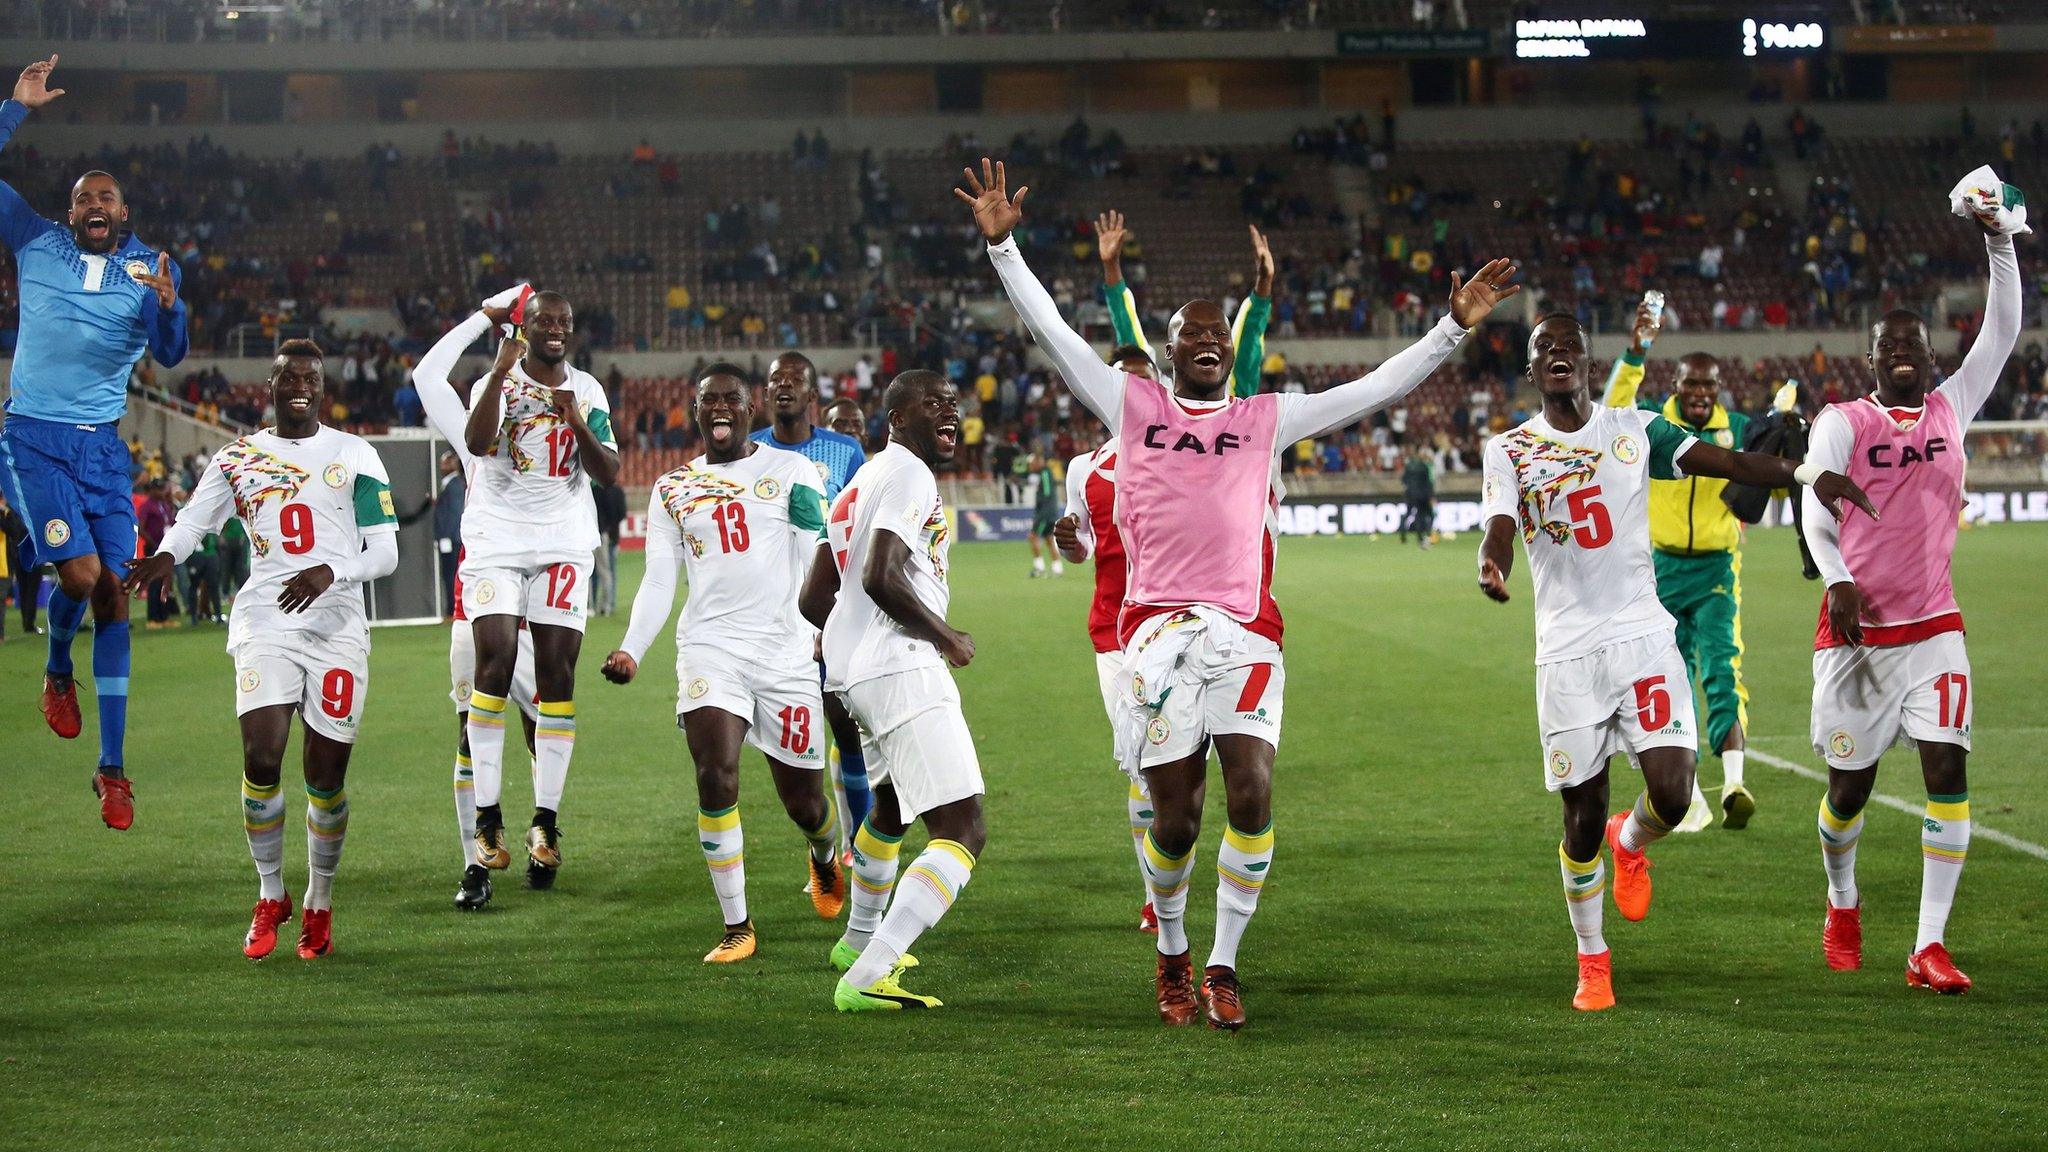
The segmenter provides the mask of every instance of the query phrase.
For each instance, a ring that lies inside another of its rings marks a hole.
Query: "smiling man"
[[[244,955],[261,960],[275,948],[278,929],[295,911],[282,879],[285,806],[280,771],[295,714],[302,728],[309,877],[303,900],[298,956],[313,960],[332,951],[330,896],[350,817],[345,778],[367,698],[369,639],[362,587],[397,568],[396,522],[384,465],[366,440],[319,423],[324,391],[321,350],[308,339],[283,343],[269,379],[277,425],[234,441],[216,454],[157,552],[136,564],[126,583],[133,594],[164,578],[232,515],[245,522],[256,555],[250,578],[233,600],[227,647],[234,659],[237,708],[244,750],[242,810],[250,852],[259,875],[259,896],[244,943]]]
[[[126,408],[128,374],[145,352],[167,368],[179,364],[188,349],[186,311],[177,294],[181,274],[167,253],[148,247],[128,231],[129,209],[119,183],[107,172],[91,171],[74,183],[66,224],[42,218],[9,186],[0,182],[0,235],[14,256],[20,296],[20,328],[0,444],[0,487],[28,524],[21,560],[27,568],[50,562],[59,577],[49,601],[49,647],[41,698],[42,715],[58,737],[73,739],[82,731],[71,648],[89,604],[94,617],[93,670],[99,709],[100,754],[92,782],[106,826],[122,831],[135,818],[124,748],[130,662],[128,604],[120,585],[136,549],[136,514],[130,498],[129,456],[116,428]],[[0,111],[0,145],[36,110],[65,94],[47,86],[57,56],[26,67]]]
[[[1173,368],[1173,389],[1106,363],[1063,321],[1051,296],[1026,266],[1013,236],[1027,188],[1009,195],[1003,166],[984,159],[980,176],[969,170],[955,192],[970,208],[1010,300],[1074,394],[1118,437],[1116,522],[1127,556],[1127,580],[1117,633],[1125,655],[1118,673],[1116,744],[1128,775],[1147,782],[1154,816],[1143,847],[1159,932],[1155,977],[1157,1008],[1167,1026],[1191,1025],[1204,1010],[1212,1028],[1237,1029],[1246,1021],[1237,973],[1238,946],[1256,908],[1273,856],[1271,790],[1283,708],[1282,619],[1272,595],[1279,453],[1297,442],[1344,428],[1419,386],[1498,302],[1517,293],[1510,261],[1494,260],[1467,281],[1453,273],[1450,312],[1427,336],[1368,375],[1314,395],[1268,393],[1237,400],[1230,395],[1233,331],[1220,305],[1203,299],[1185,304],[1169,322],[1166,355]],[[1222,766],[1229,824],[1218,859],[1217,930],[1198,997],[1184,921],[1212,742]]]

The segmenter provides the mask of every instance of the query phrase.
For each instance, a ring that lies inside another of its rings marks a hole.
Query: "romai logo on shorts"
[[[779,495],[781,490],[778,482],[773,477],[764,477],[757,482],[753,489],[754,494],[759,498],[765,500],[773,500]]]
[[[1855,751],[1855,742],[1848,732],[1838,729],[1831,734],[1828,741],[1828,746],[1831,754],[1838,758],[1846,758],[1852,756]]]
[[[686,693],[689,699],[693,700],[702,698],[708,691],[708,682],[703,676],[691,679],[686,687]]]
[[[1171,733],[1171,725],[1163,716],[1155,716],[1148,722],[1146,731],[1148,740],[1154,746],[1164,745]]]
[[[478,605],[488,605],[494,601],[496,593],[493,581],[486,579],[478,582],[476,586],[475,598]]]
[[[1560,780],[1568,777],[1572,770],[1572,761],[1568,754],[1563,749],[1554,749],[1551,753],[1549,759],[1551,774]]]
[[[239,679],[239,689],[245,694],[254,692],[261,684],[260,672],[254,668],[244,669]]]
[[[1638,459],[1640,454],[1635,438],[1625,433],[1616,437],[1612,446],[1613,455],[1624,464],[1633,464]]]
[[[71,537],[71,533],[68,523],[61,519],[53,519],[47,522],[44,531],[44,538],[47,545],[54,547],[63,546]]]
[[[326,466],[323,472],[323,478],[329,487],[338,490],[344,487],[348,478],[346,469],[340,462],[333,462]]]

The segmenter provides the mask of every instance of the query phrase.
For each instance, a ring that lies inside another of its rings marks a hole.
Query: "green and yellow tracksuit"
[[[1264,354],[1263,339],[1271,311],[1271,299],[1254,293],[1247,296],[1240,305],[1232,327],[1235,356],[1230,383],[1231,394],[1247,398],[1259,391]],[[1109,312],[1117,345],[1137,345],[1157,362],[1157,356],[1145,338],[1138,320],[1133,297],[1126,283],[1121,281],[1103,286],[1103,297]]]
[[[1741,675],[1743,645],[1740,618],[1742,525],[1721,498],[1728,480],[1690,475],[1678,480],[1650,480],[1649,511],[1654,567],[1660,601],[1677,621],[1676,641],[1706,699],[1708,747],[1717,753],[1736,723],[1747,731],[1747,690]],[[1643,359],[1627,352],[1614,365],[1604,401],[1609,407],[1635,406],[1658,413],[1685,432],[1714,445],[1739,451],[1745,440],[1749,418],[1716,404],[1705,425],[1694,425],[1683,418],[1676,395],[1661,404],[1636,396],[1644,375]]]

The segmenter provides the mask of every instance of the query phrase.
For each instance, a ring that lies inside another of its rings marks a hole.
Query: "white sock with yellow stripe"
[[[896,896],[881,924],[845,978],[855,988],[867,988],[889,974],[902,955],[948,911],[971,876],[976,858],[962,845],[952,840],[934,839],[903,873]]]
[[[1270,822],[1263,831],[1248,834],[1228,825],[1218,857],[1217,918],[1213,947],[1207,965],[1235,968],[1239,942],[1256,908],[1273,856],[1274,836]]]
[[[1154,813],[1153,807],[1146,790],[1141,782],[1134,781],[1129,784],[1127,796],[1127,808],[1134,850],[1138,863],[1145,902],[1149,904],[1152,898],[1146,867],[1146,859],[1144,845],[1146,836],[1150,829]]]
[[[472,690],[466,722],[466,728],[473,770],[474,802],[478,808],[494,808],[498,806],[502,789],[506,702],[505,698]]]
[[[1861,810],[1846,818],[1837,813],[1824,794],[1818,817],[1818,828],[1823,850],[1823,862],[1828,882],[1828,898],[1830,906],[1836,908],[1855,908],[1861,898],[1855,878],[1856,847],[1865,823]]]
[[[541,701],[536,704],[534,776],[534,802],[536,808],[559,812],[576,736],[576,708],[573,701]]]
[[[286,894],[281,875],[286,807],[283,797],[281,781],[266,786],[253,784],[245,777],[242,783],[244,821],[250,852],[259,875],[260,899],[282,900]]]
[[[1601,898],[1606,888],[1606,875],[1603,857],[1597,847],[1590,862],[1573,861],[1561,841],[1558,854],[1569,917],[1578,941],[1578,952],[1582,955],[1597,955],[1608,950],[1603,933],[1603,902]]]
[[[343,849],[348,825],[349,805],[345,787],[323,791],[308,784],[306,817],[308,842],[309,879],[303,906],[308,911],[329,908],[333,881]]]
[[[453,792],[460,836],[460,847],[465,866],[475,864],[473,837],[476,823],[476,802],[472,762],[469,754],[458,752],[455,761],[453,776]]]
[[[852,838],[853,864],[847,925],[842,938],[851,948],[864,949],[884,918],[896,880],[902,835],[891,837],[877,831],[865,820]]]
[[[1147,880],[1159,926],[1157,949],[1162,955],[1175,956],[1190,951],[1184,923],[1189,881],[1195,852],[1193,846],[1181,857],[1169,856],[1160,849],[1149,829],[1143,843]]]
[[[698,820],[700,843],[710,874],[725,925],[740,925],[748,920],[745,892],[743,836],[738,809],[734,806],[715,811],[700,809]]]
[[[1971,835],[1971,821],[1967,792],[1951,795],[1929,794],[1923,822],[1923,883],[1915,952],[1942,940],[1964,864]]]

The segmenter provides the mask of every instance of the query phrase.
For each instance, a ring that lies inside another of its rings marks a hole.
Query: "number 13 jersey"
[[[316,635],[329,640],[369,644],[361,585],[337,580],[301,614],[285,614],[277,604],[285,583],[301,570],[354,558],[362,552],[366,535],[398,530],[384,465],[372,446],[355,435],[322,426],[310,437],[293,441],[267,428],[229,443],[213,457],[178,520],[203,532],[217,530],[231,515],[242,518],[253,550],[250,576],[233,599],[227,646],[231,650],[249,640],[277,642],[295,632]]]
[[[522,365],[515,365],[503,384],[503,406],[499,433],[488,452],[477,458],[464,509],[462,535],[466,563],[477,568],[497,567],[530,569],[561,562],[588,563],[599,539],[593,496],[572,428],[553,408],[551,390],[528,377]],[[604,390],[592,375],[565,364],[568,382],[583,418],[601,445],[617,450]],[[472,387],[472,410],[489,382],[488,374]]]
[[[1497,516],[1513,517],[1524,543],[1534,585],[1537,665],[1575,659],[1616,643],[1674,629],[1676,623],[1657,598],[1648,519],[1648,480],[1683,478],[1678,462],[1696,441],[1654,412],[1595,406],[1585,425],[1576,432],[1557,431],[1540,414],[1488,441],[1484,454],[1482,525]]]

